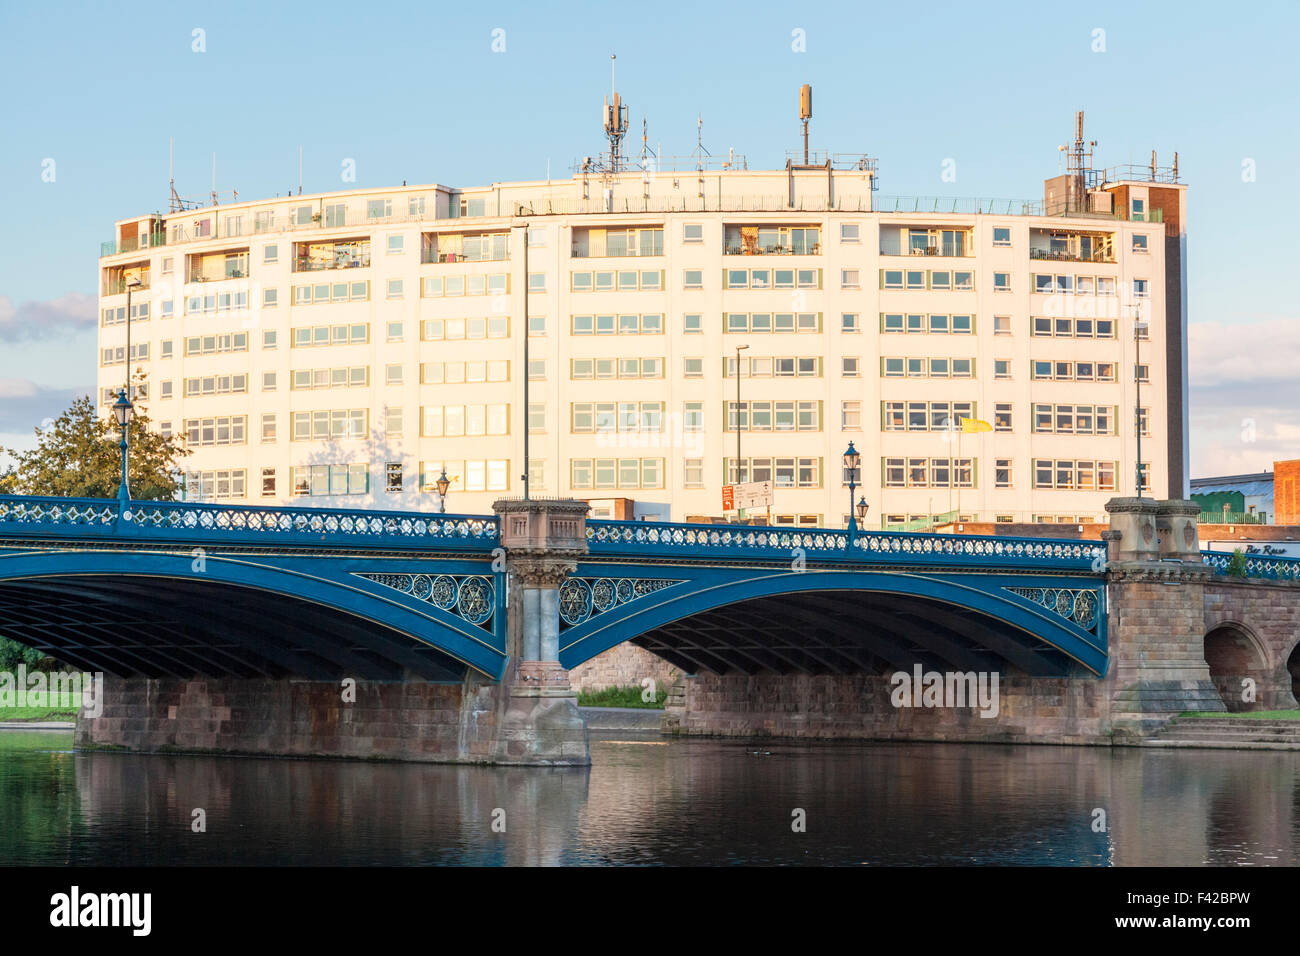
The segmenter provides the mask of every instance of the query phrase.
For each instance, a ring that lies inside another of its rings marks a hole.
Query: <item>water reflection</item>
[[[1296,865],[1299,753],[905,744],[763,744],[593,735],[591,771],[459,767],[331,761],[71,753],[67,734],[3,732],[0,746],[0,864],[399,864],[542,865],[571,864],[939,864],[1176,865],[1217,864]],[[195,808],[206,811],[207,833],[191,832]],[[1097,808],[1105,811],[1108,832],[1093,832]],[[806,833],[791,829],[796,809],[806,816]]]

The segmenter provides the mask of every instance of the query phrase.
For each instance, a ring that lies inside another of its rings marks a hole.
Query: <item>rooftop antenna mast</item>
[[[302,195],[303,165],[303,148],[301,143],[299,147],[298,180],[298,195]]]
[[[812,115],[812,90],[810,84],[804,83],[800,89],[799,112],[802,125],[804,160],[805,167],[809,164],[809,136],[808,132],[809,120]]]
[[[697,158],[698,198],[704,198],[704,179],[703,174],[706,156],[712,157],[710,152],[702,145],[702,114],[697,114],[697,148],[693,155]]]
[[[1084,111],[1076,111],[1075,138],[1067,156],[1067,173],[1070,177],[1071,188],[1069,192],[1075,211],[1082,211],[1085,207],[1085,199],[1089,176],[1092,169],[1093,150],[1097,144],[1096,140],[1085,142],[1083,138],[1083,125]]]
[[[615,54],[611,54],[611,96],[605,100],[603,122],[604,130],[610,145],[610,172],[619,172],[622,158],[622,142],[627,130],[627,106],[622,103],[620,95],[615,91]]]

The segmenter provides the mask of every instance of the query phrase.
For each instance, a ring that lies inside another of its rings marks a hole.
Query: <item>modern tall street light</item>
[[[127,395],[127,391],[124,389],[119,392],[118,400],[111,406],[114,417],[120,429],[121,477],[117,497],[120,505],[125,507],[130,500],[128,480],[128,436],[129,426],[134,414],[134,407]]]
[[[126,379],[125,385],[128,397],[131,393],[131,368],[132,362],[131,339],[131,329],[132,307],[131,302],[133,290],[140,287],[142,283],[138,277],[132,276],[126,283],[127,298],[126,313],[126,342],[125,357]]]
[[[849,487],[849,523],[848,527],[850,548],[852,547],[857,531],[857,518],[855,512],[854,496],[857,486],[861,456],[851,441],[843,456],[843,464],[847,475]]]
[[[523,350],[523,447],[524,469],[522,476],[524,495],[524,500],[530,500],[530,482],[529,441],[531,408],[529,399],[531,373],[529,355],[530,330],[529,325],[529,307],[530,285],[528,267],[529,223],[527,219],[517,218],[512,221],[513,227],[522,229],[523,235],[523,337],[524,341]]]
[[[1143,496],[1143,466],[1141,445],[1142,429],[1141,382],[1140,344],[1141,340],[1147,332],[1149,327],[1147,323],[1140,320],[1140,308],[1138,314],[1139,318],[1134,324],[1135,354],[1135,384],[1136,388],[1135,409],[1135,420],[1137,445],[1136,480],[1136,495],[1140,500]]]
[[[740,483],[742,473],[741,442],[741,352],[748,349],[749,345],[738,345],[736,349],[735,374],[737,379],[736,392],[735,424],[736,432],[736,446],[735,483]]]
[[[439,478],[435,481],[440,497],[440,513],[446,513],[445,500],[451,482],[446,474],[444,465]]]

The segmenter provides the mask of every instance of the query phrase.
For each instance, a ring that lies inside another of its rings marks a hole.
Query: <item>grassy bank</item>
[[[77,708],[58,708],[46,706],[35,707],[31,706],[21,707],[0,707],[0,722],[13,721],[31,722],[50,721],[70,721],[75,720],[77,713]]]
[[[625,687],[609,688],[593,692],[579,692],[577,704],[582,707],[607,707],[653,709],[663,709],[667,696],[667,690],[657,692],[653,702],[642,699],[643,689],[638,686],[629,686]]]
[[[1187,717],[1223,718],[1228,717],[1267,720],[1293,720],[1300,721],[1300,710],[1274,710],[1272,711],[1233,712],[1226,713],[1218,712],[1185,712],[1179,716]]]

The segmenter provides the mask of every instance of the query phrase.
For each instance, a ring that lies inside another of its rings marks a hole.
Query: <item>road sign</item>
[[[734,495],[734,485],[724,485],[722,489],[723,512],[735,510]]]
[[[734,499],[736,507],[740,509],[749,509],[769,507],[773,504],[773,484],[770,480],[761,482],[753,482],[741,483],[734,486]]]

